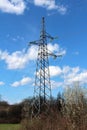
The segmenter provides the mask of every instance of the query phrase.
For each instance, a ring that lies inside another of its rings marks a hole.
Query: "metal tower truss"
[[[32,116],[38,116],[43,112],[47,113],[49,110],[49,106],[50,108],[49,102],[51,98],[51,84],[50,79],[49,64],[49,59],[48,61],[49,56],[53,56],[55,58],[58,56],[62,56],[60,55],[56,55],[48,50],[47,45],[48,38],[49,39],[53,40],[55,38],[53,37],[46,32],[45,27],[45,21],[43,16],[42,21],[42,27],[40,35],[40,40],[31,42],[30,43],[29,45],[37,45],[38,47],[37,65],[36,68],[35,82],[34,91],[34,100],[32,104],[33,107],[32,112]]]

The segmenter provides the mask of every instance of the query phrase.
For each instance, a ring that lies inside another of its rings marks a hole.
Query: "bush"
[[[85,93],[84,88],[79,86],[79,84],[74,84],[74,85],[71,89],[70,87],[66,90],[64,94],[65,98],[65,106],[64,111],[63,111],[65,116],[67,119],[69,123],[69,125],[71,128],[73,130],[73,129],[78,130],[86,130],[87,126],[87,101]]]

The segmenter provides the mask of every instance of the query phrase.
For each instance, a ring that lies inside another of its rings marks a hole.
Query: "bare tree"
[[[87,127],[87,97],[86,93],[87,95],[87,90],[83,87],[80,86],[79,83],[74,83],[72,87],[67,87],[64,94],[65,100],[65,104],[64,113],[67,118],[69,122],[70,124],[71,122],[71,126],[72,128],[70,129],[74,130],[72,129],[79,130],[85,130]]]

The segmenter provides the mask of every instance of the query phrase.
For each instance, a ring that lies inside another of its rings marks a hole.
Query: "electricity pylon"
[[[32,112],[33,116],[39,116],[42,112],[43,111],[48,112],[49,108],[49,101],[51,98],[51,85],[50,78],[49,63],[49,59],[48,61],[49,56],[53,56],[55,58],[58,56],[62,56],[60,55],[56,55],[48,50],[47,45],[47,43],[48,39],[52,40],[56,39],[50,35],[46,32],[45,25],[45,20],[43,16],[42,21],[42,28],[40,34],[40,38],[39,40],[30,42],[29,45],[37,45],[38,47],[37,65],[36,68],[35,82],[34,91],[34,99]]]

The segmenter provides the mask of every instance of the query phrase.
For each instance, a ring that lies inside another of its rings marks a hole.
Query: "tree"
[[[86,130],[87,124],[87,104],[86,93],[84,92],[87,92],[87,90],[82,87],[77,83],[75,83],[72,87],[68,87],[65,91],[64,96],[65,100],[65,104],[64,113],[67,118],[68,118],[71,123],[71,127],[75,128],[75,129],[79,127],[79,129],[83,129],[84,130],[83,126],[84,128],[84,125]]]
[[[58,111],[62,112],[62,108],[64,107],[64,99],[61,93],[59,92],[57,96],[56,103]]]
[[[22,108],[21,104],[14,104],[16,105],[12,105],[9,107],[8,118],[8,119],[10,123],[19,123],[21,120],[21,114]]]

